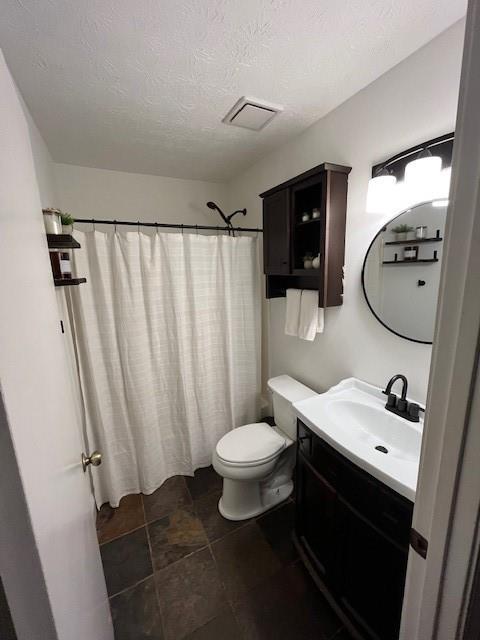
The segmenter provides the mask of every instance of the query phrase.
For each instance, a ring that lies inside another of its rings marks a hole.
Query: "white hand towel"
[[[319,333],[323,333],[324,329],[324,309],[319,307],[317,311],[318,315],[317,329],[316,332]]]
[[[287,289],[286,294],[286,305],[285,328],[285,334],[288,335],[298,337],[300,310],[301,294],[301,290],[297,289]]]
[[[313,341],[316,335],[319,325],[318,302],[318,291],[306,290],[302,290],[300,305],[300,315],[298,331],[298,337],[305,340]]]

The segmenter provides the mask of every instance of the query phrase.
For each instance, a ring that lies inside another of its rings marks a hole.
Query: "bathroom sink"
[[[423,426],[423,418],[417,423],[413,423],[390,412],[385,409],[386,398],[380,389],[355,378],[348,378],[324,393],[294,404],[295,413],[308,427],[348,459],[405,497],[413,501],[415,497]]]

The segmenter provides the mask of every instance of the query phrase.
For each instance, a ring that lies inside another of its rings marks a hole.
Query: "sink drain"
[[[379,445],[375,447],[375,450],[379,451],[386,454],[388,453],[388,449],[385,447],[381,445]]]

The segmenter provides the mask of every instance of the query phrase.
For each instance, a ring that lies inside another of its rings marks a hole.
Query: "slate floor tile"
[[[214,492],[203,495],[194,501],[194,508],[197,515],[200,519],[210,542],[213,542],[238,528],[247,524],[247,521],[230,521],[222,517],[218,509],[218,502],[221,496],[221,492]]]
[[[179,640],[203,626],[208,622],[223,614],[228,608],[223,587],[212,556],[210,550],[206,548],[191,555],[163,569],[155,574],[165,635],[167,640]]]
[[[159,570],[204,547],[208,544],[208,540],[200,520],[195,515],[193,508],[185,507],[176,511],[162,519],[149,524],[148,526],[154,569]]]
[[[229,534],[212,545],[212,550],[229,598],[234,601],[245,592],[253,588],[273,575],[281,568],[281,564],[274,552],[263,536],[256,524],[252,522]]]
[[[146,521],[151,522],[164,517],[181,507],[186,505],[190,505],[192,501],[183,476],[175,476],[166,480],[163,485],[152,494],[143,496],[143,500],[145,511]]]
[[[160,612],[155,587],[155,582],[153,576],[112,598],[110,604],[115,635],[115,640],[163,640],[163,635]]]
[[[118,508],[112,508],[108,503],[103,505],[97,515],[97,533],[99,544],[102,544],[132,531],[137,528],[141,527],[145,522],[142,500],[142,496],[132,494],[122,498]]]
[[[261,585],[246,594],[234,604],[235,615],[244,637],[253,640],[330,640],[341,626],[340,622],[319,593],[312,601],[310,590],[311,586],[299,565],[290,565]]]
[[[291,538],[295,505],[290,501],[251,521],[233,522],[224,519],[217,510],[223,482],[211,467],[197,471],[194,478],[173,477],[151,496],[126,496],[118,509],[102,508],[97,522],[101,553],[110,600],[116,640],[352,640],[328,605],[297,557]]]
[[[100,547],[101,556],[104,570],[108,594],[113,595],[137,583],[153,573],[147,536],[145,527],[144,527],[105,544]]]
[[[298,557],[298,553],[293,543],[292,535],[294,529],[295,507],[294,503],[289,501],[277,508],[263,515],[257,519],[257,523],[266,539],[272,547],[280,561],[285,565],[294,562]]]
[[[223,484],[223,479],[215,471],[212,466],[197,469],[193,477],[186,476],[187,485],[191,495],[194,500],[201,496],[211,492],[215,492],[217,493],[222,490]]]
[[[208,623],[187,636],[185,640],[243,640],[244,636],[241,632],[236,619],[230,611],[226,611],[225,613],[215,618]]]

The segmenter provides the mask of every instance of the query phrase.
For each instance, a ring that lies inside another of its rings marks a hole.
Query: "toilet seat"
[[[282,436],[267,423],[262,422],[242,426],[234,429],[221,438],[216,447],[216,453],[220,460],[227,465],[244,466],[254,466],[265,463],[278,456],[281,451],[286,447],[287,442],[286,438]]]

